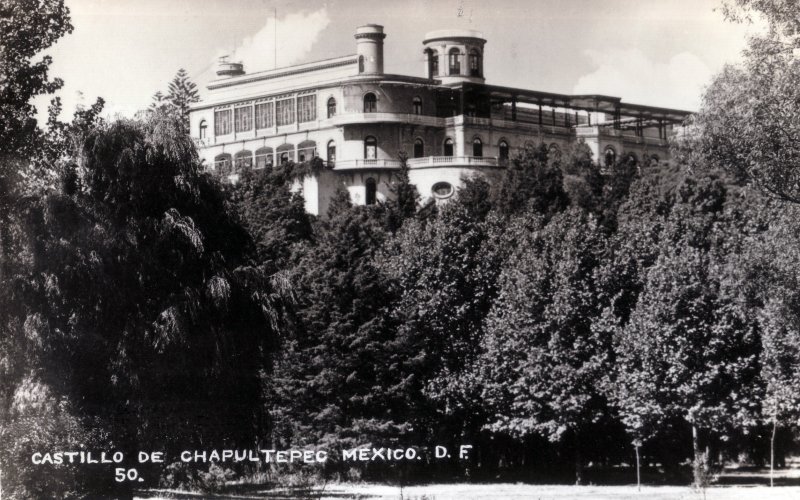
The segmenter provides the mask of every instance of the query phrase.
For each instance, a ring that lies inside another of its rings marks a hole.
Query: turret
[[[455,29],[451,30],[440,30],[427,33],[423,41],[426,67],[426,77],[440,80],[445,84],[464,82],[484,83],[485,79],[484,70],[484,46],[486,42],[482,33],[472,30]]]
[[[241,62],[232,62],[228,61],[228,56],[223,56],[219,58],[216,71],[217,76],[221,78],[228,78],[245,74],[244,67]]]
[[[386,36],[383,32],[383,26],[375,24],[369,24],[358,27],[354,36],[357,41],[357,52],[359,59],[359,74],[382,74],[384,70],[383,59],[383,41]]]

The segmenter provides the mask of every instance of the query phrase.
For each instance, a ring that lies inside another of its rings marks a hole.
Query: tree
[[[721,179],[709,176],[699,178],[685,177],[671,193],[672,202],[662,205],[646,201],[651,208],[624,222],[618,237],[620,242],[649,241],[634,261],[619,267],[635,265],[638,270],[632,278],[634,297],[617,310],[619,325],[615,340],[615,370],[610,393],[635,441],[645,441],[672,427],[690,430],[695,469],[695,482],[700,485],[708,468],[709,448],[736,435],[740,430],[755,427],[760,397],[759,360],[760,342],[759,331],[752,310],[742,295],[746,282],[737,277],[729,259],[743,250],[737,210],[726,210],[726,202],[731,201],[730,189]]]
[[[416,428],[425,429],[425,437],[431,445],[452,442],[473,442],[478,437],[484,416],[469,380],[468,368],[476,361],[483,333],[483,324],[496,293],[496,284],[501,254],[509,247],[499,244],[501,232],[496,216],[489,222],[485,214],[476,214],[472,199],[459,195],[441,208],[435,218],[409,220],[383,247],[377,259],[379,268],[386,277],[394,299],[390,313],[400,336],[406,339],[414,356],[413,373],[419,405],[414,421]],[[489,188],[485,181],[475,180],[467,184]]]
[[[406,220],[415,216],[417,209],[418,202],[420,197],[415,185],[410,183],[409,176],[409,168],[407,164],[407,153],[401,152],[399,156],[401,164],[400,169],[395,175],[394,179],[389,186],[389,190],[393,196],[385,203],[386,212],[384,216],[384,225],[390,232],[395,233],[403,224]]]
[[[297,302],[292,311],[270,386],[273,395],[275,427],[273,433],[276,446],[318,446],[332,450],[373,443],[394,444],[401,442],[412,444],[409,419],[412,414],[414,378],[412,366],[418,353],[413,352],[388,315],[388,307],[395,301],[373,259],[387,235],[372,207],[351,207],[346,191],[340,190],[329,208],[328,219],[318,222],[313,238],[315,242],[298,262],[291,274]]]
[[[247,169],[243,171],[237,184],[232,187],[232,194],[237,213],[242,217],[243,223],[255,245],[255,254],[259,263],[270,266],[275,272],[291,266],[290,258],[305,244],[310,244],[313,234],[310,216],[306,213],[303,197],[299,194],[290,192],[291,180],[288,176],[292,166],[279,166],[273,169],[253,170]]]
[[[776,437],[793,426],[800,416],[800,307],[799,284],[796,271],[800,263],[798,248],[797,207],[778,202],[763,202],[759,211],[749,210],[750,225],[761,228],[749,237],[747,245],[739,257],[736,267],[743,276],[739,281],[747,284],[757,302],[756,312],[761,332],[761,376],[764,386],[762,416],[769,431],[771,473],[776,464],[783,463],[785,448]]]
[[[279,283],[251,257],[252,242],[234,214],[220,185],[211,177],[201,173],[194,145],[176,120],[156,114],[147,122],[121,121],[93,129],[86,138],[82,164],[78,170],[77,189],[58,191],[26,200],[12,216],[17,228],[12,246],[19,259],[8,285],[8,309],[3,309],[3,396],[12,395],[27,376],[53,393],[52,402],[67,401],[70,412],[83,425],[106,433],[105,444],[130,453],[156,443],[169,454],[190,444],[209,446],[252,444],[254,436],[265,436],[266,430],[261,375],[268,372],[277,329]],[[24,414],[14,413],[10,422],[18,431]],[[16,466],[31,458],[14,456]]]
[[[728,17],[738,18],[751,12],[763,13],[771,24],[767,35],[752,38],[745,53],[742,67],[726,66],[714,80],[704,95],[700,112],[690,121],[690,133],[687,141],[692,152],[702,158],[694,163],[714,169],[724,169],[738,178],[752,183],[773,196],[800,204],[800,117],[800,59],[794,53],[800,49],[800,8],[796,2],[777,0],[736,0],[725,3]]]
[[[51,46],[64,35],[72,32],[68,9],[62,0],[41,1],[37,0],[9,0],[0,6],[0,45],[3,49],[3,55],[0,59],[0,132],[0,283],[10,274],[8,249],[12,246],[9,215],[18,195],[17,183],[31,164],[30,159],[36,157],[41,146],[42,135],[36,124],[35,109],[30,101],[35,96],[54,92],[64,84],[60,79],[50,79],[48,73],[52,58],[44,55],[37,61],[33,61],[41,52]]]
[[[196,84],[191,81],[185,69],[181,68],[168,86],[168,92],[165,99],[184,125],[188,134],[189,127],[189,109],[191,104],[199,101],[199,95]]]
[[[578,142],[567,149],[560,162],[563,175],[563,187],[572,205],[576,205],[586,210],[598,210],[601,204],[604,180],[598,167],[592,159],[592,152],[584,142]]]
[[[149,109],[153,111],[158,110],[164,110],[168,105],[168,101],[167,103],[166,96],[160,91],[158,91],[152,96],[151,101],[152,101]]]
[[[19,322],[24,309],[13,293],[25,262],[19,253],[18,236],[24,230],[20,220],[20,205],[28,193],[38,191],[38,186],[26,186],[23,181],[35,177],[35,167],[43,155],[44,137],[36,122],[36,109],[30,102],[36,96],[55,92],[63,85],[60,79],[51,79],[48,73],[52,57],[39,55],[72,30],[68,9],[62,1],[10,0],[0,4],[0,45],[2,52],[0,59],[0,381],[0,435],[9,450],[20,442],[9,439],[16,436],[20,426],[36,433],[45,447],[59,447],[69,439],[61,439],[65,433],[50,432],[60,428],[72,428],[75,416],[67,410],[44,415],[48,408],[53,410],[54,400],[40,401],[41,405],[26,405],[26,389],[33,387],[39,388],[27,363],[29,352],[26,342],[20,342],[20,334],[24,335],[24,323]],[[4,473],[6,491],[23,496],[38,496],[40,492],[32,482],[29,468],[17,475],[5,452],[0,458],[0,473]],[[54,475],[50,478],[55,484],[74,485],[77,478]],[[23,381],[27,376],[32,385],[25,387]],[[40,397],[44,391],[34,391]],[[43,423],[51,424],[50,428],[44,427]]]
[[[493,188],[492,203],[500,213],[507,216],[520,213],[530,207],[540,213],[550,215],[564,209],[568,203],[568,198],[563,187],[563,176],[557,160],[548,156],[548,149],[546,145],[542,144],[537,147],[529,146],[524,148],[518,156],[511,161],[499,180]]]
[[[734,21],[751,20],[751,13],[758,13],[764,15],[770,24],[771,28],[779,33],[786,35],[796,35],[800,30],[800,7],[792,0],[723,0],[723,11],[726,17]]]
[[[487,329],[477,370],[483,388],[484,402],[493,414],[488,427],[494,432],[507,434],[520,438],[534,433],[573,449],[576,482],[583,482],[584,442],[606,419],[607,407],[599,382],[607,369],[611,337],[596,334],[591,325],[601,310],[593,276],[603,252],[604,239],[594,220],[584,212],[573,208],[556,215],[548,223],[540,216],[525,214],[513,229],[519,235],[517,244],[502,268],[498,296],[487,319]]]

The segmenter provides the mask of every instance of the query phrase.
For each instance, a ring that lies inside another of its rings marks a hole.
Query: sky
[[[54,59],[50,73],[66,81],[59,94],[69,115],[76,105],[89,106],[99,95],[106,100],[106,116],[130,116],[148,106],[154,93],[165,90],[179,68],[185,68],[204,94],[218,56],[227,55],[244,63],[246,72],[250,72],[355,53],[354,28],[365,23],[382,24],[387,34],[384,44],[385,72],[423,76],[422,40],[427,31],[450,28],[475,29],[485,34],[484,72],[488,83],[559,93],[602,94],[620,97],[626,102],[693,110],[698,109],[703,89],[726,63],[737,63],[748,34],[764,28],[760,23],[745,25],[726,22],[718,10],[720,0],[411,0],[397,1],[371,0],[67,0],[75,30],[47,51]],[[49,97],[35,101],[43,117]],[[277,51],[274,45],[277,18]]]

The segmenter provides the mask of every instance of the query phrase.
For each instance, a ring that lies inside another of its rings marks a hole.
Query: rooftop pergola
[[[515,114],[517,104],[525,104],[537,106],[547,106],[553,108],[561,108],[590,113],[597,112],[605,113],[613,116],[615,121],[608,123],[618,127],[622,126],[627,122],[636,122],[640,127],[646,124],[660,125],[667,124],[680,124],[692,113],[688,111],[634,104],[623,103],[621,98],[602,95],[578,95],[560,94],[493,85],[465,83],[460,87],[464,94],[476,94],[488,96],[491,104],[504,104],[511,103],[513,116]],[[627,118],[632,120],[623,120]]]

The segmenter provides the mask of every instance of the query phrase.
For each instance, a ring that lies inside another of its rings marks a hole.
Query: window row
[[[316,104],[315,95],[298,97],[297,102],[298,121],[301,123],[316,120]],[[256,125],[257,129],[273,127],[273,102],[255,104]],[[294,122],[294,108],[292,99],[277,101],[277,117],[278,125],[290,124]],[[215,112],[216,135],[223,135],[231,132],[229,110]],[[250,130],[249,122],[250,118],[248,106],[234,109],[235,114],[241,108],[241,119],[238,114],[234,116],[236,132]],[[363,113],[377,113],[377,96],[371,92],[367,92],[363,98]],[[331,118],[337,115],[337,103],[335,97],[330,97],[327,101],[327,118]],[[412,112],[416,115],[422,115],[422,98],[416,95],[412,101]],[[201,139],[205,137],[203,133],[203,124],[201,124]],[[244,120],[241,125],[239,120]]]
[[[238,168],[260,168],[271,167],[276,163],[283,164],[289,161],[295,161],[295,147],[290,144],[285,144],[274,149],[270,147],[264,147],[256,150],[255,154],[247,150],[240,151],[233,156],[227,153],[220,154],[214,159],[215,168],[224,171],[232,166]],[[316,143],[312,141],[306,141],[299,144],[297,150],[297,161],[302,162],[317,156]],[[378,140],[373,136],[367,136],[364,140],[364,159],[378,159]],[[336,159],[336,142],[332,140],[327,143],[326,154],[326,159],[329,165],[334,166]],[[423,139],[417,138],[413,146],[413,158],[420,158],[425,156],[425,147]],[[500,160],[507,160],[509,153],[509,145],[504,139],[498,143],[499,155]],[[443,144],[443,156],[454,156],[454,140],[448,137]],[[473,156],[479,157],[483,156],[483,143],[477,136],[473,141]]]
[[[377,96],[371,92],[367,92],[363,98],[363,113],[372,113],[377,112]],[[416,115],[422,115],[422,98],[416,95],[412,100],[412,112]],[[330,98],[328,102],[328,110],[329,118],[335,114],[335,98]]]
[[[417,138],[414,143],[413,154],[413,158],[420,158],[425,156],[425,149],[423,139]],[[477,157],[483,157],[483,143],[481,139],[477,137],[473,139],[472,148],[472,156]],[[499,158],[502,160],[507,160],[509,156],[509,146],[506,140],[501,140],[498,144]],[[454,156],[454,141],[450,138],[446,138],[443,144],[443,156]]]
[[[230,134],[234,131],[238,133],[273,127],[276,123],[279,126],[294,124],[296,119],[299,123],[309,122],[316,119],[316,95],[311,94],[294,98],[282,99],[272,102],[258,103],[254,105],[237,106],[232,109],[216,110],[214,114],[214,131],[217,136]],[[200,125],[200,138],[204,140],[207,127],[204,120]]]
[[[613,167],[617,161],[617,154],[615,149],[611,146],[607,146],[604,151],[603,158],[603,167]],[[644,155],[644,159],[648,166],[657,166],[660,162],[660,157],[656,154],[649,155]],[[639,159],[635,152],[629,152],[624,155],[624,161],[633,165],[639,165]]]
[[[460,49],[453,47],[447,54],[447,75],[452,76],[461,75],[462,55]],[[467,75],[473,77],[482,77],[482,59],[480,51],[472,48],[467,55],[468,72]],[[440,74],[439,67],[439,55],[434,49],[427,49],[428,59],[428,78],[434,78],[437,76],[446,76]]]
[[[232,166],[237,170],[241,169],[254,168],[259,169],[273,166],[276,161],[280,164],[284,164],[290,161],[295,161],[295,152],[297,155],[297,161],[302,162],[317,156],[316,143],[312,141],[306,141],[299,144],[296,151],[294,146],[290,144],[285,144],[280,146],[275,149],[268,147],[259,148],[254,153],[248,150],[242,150],[233,155],[225,153],[216,156],[214,160],[214,165],[215,169],[223,173],[229,171]]]

